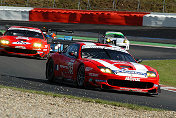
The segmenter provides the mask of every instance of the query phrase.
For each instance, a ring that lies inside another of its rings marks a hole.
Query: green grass
[[[160,84],[172,86],[176,87],[176,60],[151,60],[149,61],[143,61],[142,64],[148,65],[154,68],[158,71],[160,78]]]
[[[62,98],[65,97],[71,99],[75,99],[80,100],[84,102],[88,102],[95,103],[104,104],[111,105],[119,107],[124,107],[134,110],[141,110],[156,111],[163,111],[163,109],[152,108],[150,107],[145,106],[141,106],[133,104],[122,103],[118,102],[109,101],[98,99],[94,99],[82,97],[78,97],[69,95],[57,94],[49,92],[40,91],[28,90],[20,88],[11,87],[5,86],[0,85],[0,88],[6,88],[19,91],[24,92],[26,92],[36,94],[48,95],[54,97]]]

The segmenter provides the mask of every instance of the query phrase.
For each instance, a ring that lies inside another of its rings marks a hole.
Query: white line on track
[[[175,87],[171,87],[163,85],[161,85],[161,89],[173,92],[176,92],[176,88]]]
[[[176,49],[176,47],[171,47],[163,46],[151,45],[138,44],[129,44],[131,45],[142,46],[153,47],[166,48],[172,49]]]

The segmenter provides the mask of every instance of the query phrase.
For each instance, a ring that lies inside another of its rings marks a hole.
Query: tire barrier
[[[34,9],[30,11],[29,20],[32,21],[51,22],[71,23],[75,23],[90,24],[100,24],[117,25],[121,25],[138,26],[142,26],[143,22],[143,16],[150,13],[140,12],[127,12],[109,11],[100,11],[82,10],[72,10],[56,9],[38,8],[34,8]]]

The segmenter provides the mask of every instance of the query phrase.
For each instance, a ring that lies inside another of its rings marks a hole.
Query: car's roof
[[[19,26],[12,26],[7,30],[25,30],[32,31],[40,33],[42,32],[40,29],[31,27]]]
[[[115,34],[122,35],[124,34],[120,32],[108,31],[104,34],[108,35],[106,34]]]
[[[126,50],[118,46],[111,45],[98,43],[88,42],[76,42],[81,45],[82,45],[82,49],[89,48],[94,48],[107,49],[119,51],[123,52],[128,53]]]

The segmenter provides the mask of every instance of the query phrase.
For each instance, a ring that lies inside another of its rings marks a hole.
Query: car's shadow
[[[31,59],[40,60],[47,60],[47,58],[36,57],[34,56],[30,56],[16,55],[12,54],[0,53],[0,56],[12,57],[19,58]]]
[[[22,88],[27,88],[27,89],[29,88],[24,86],[24,85],[20,85],[21,84],[23,83],[21,82],[20,81],[21,80],[25,80],[25,82],[29,81],[30,84],[31,82],[31,86],[33,86],[32,83],[32,82],[36,83],[33,85],[35,86],[37,82],[38,83],[44,84],[44,86],[48,86],[49,85],[53,86],[57,87],[56,86],[64,88],[65,86],[66,90],[74,90],[72,89],[76,90],[89,91],[93,91],[110,93],[125,94],[130,95],[141,96],[152,97],[156,97],[153,95],[148,94],[144,93],[134,92],[123,91],[109,90],[104,89],[96,88],[92,86],[88,86],[85,88],[79,88],[75,86],[75,85],[71,83],[65,82],[58,80],[57,80],[53,82],[51,82],[46,79],[40,79],[34,78],[22,77],[9,75],[5,74],[1,74],[0,77],[1,80],[1,77],[9,79],[7,78],[10,78],[21,79],[19,80],[19,86],[18,83],[16,85],[20,87],[22,86],[24,87]],[[8,86],[11,86],[9,81]],[[32,87],[35,89],[37,87]],[[2,79],[1,81],[3,81]]]

